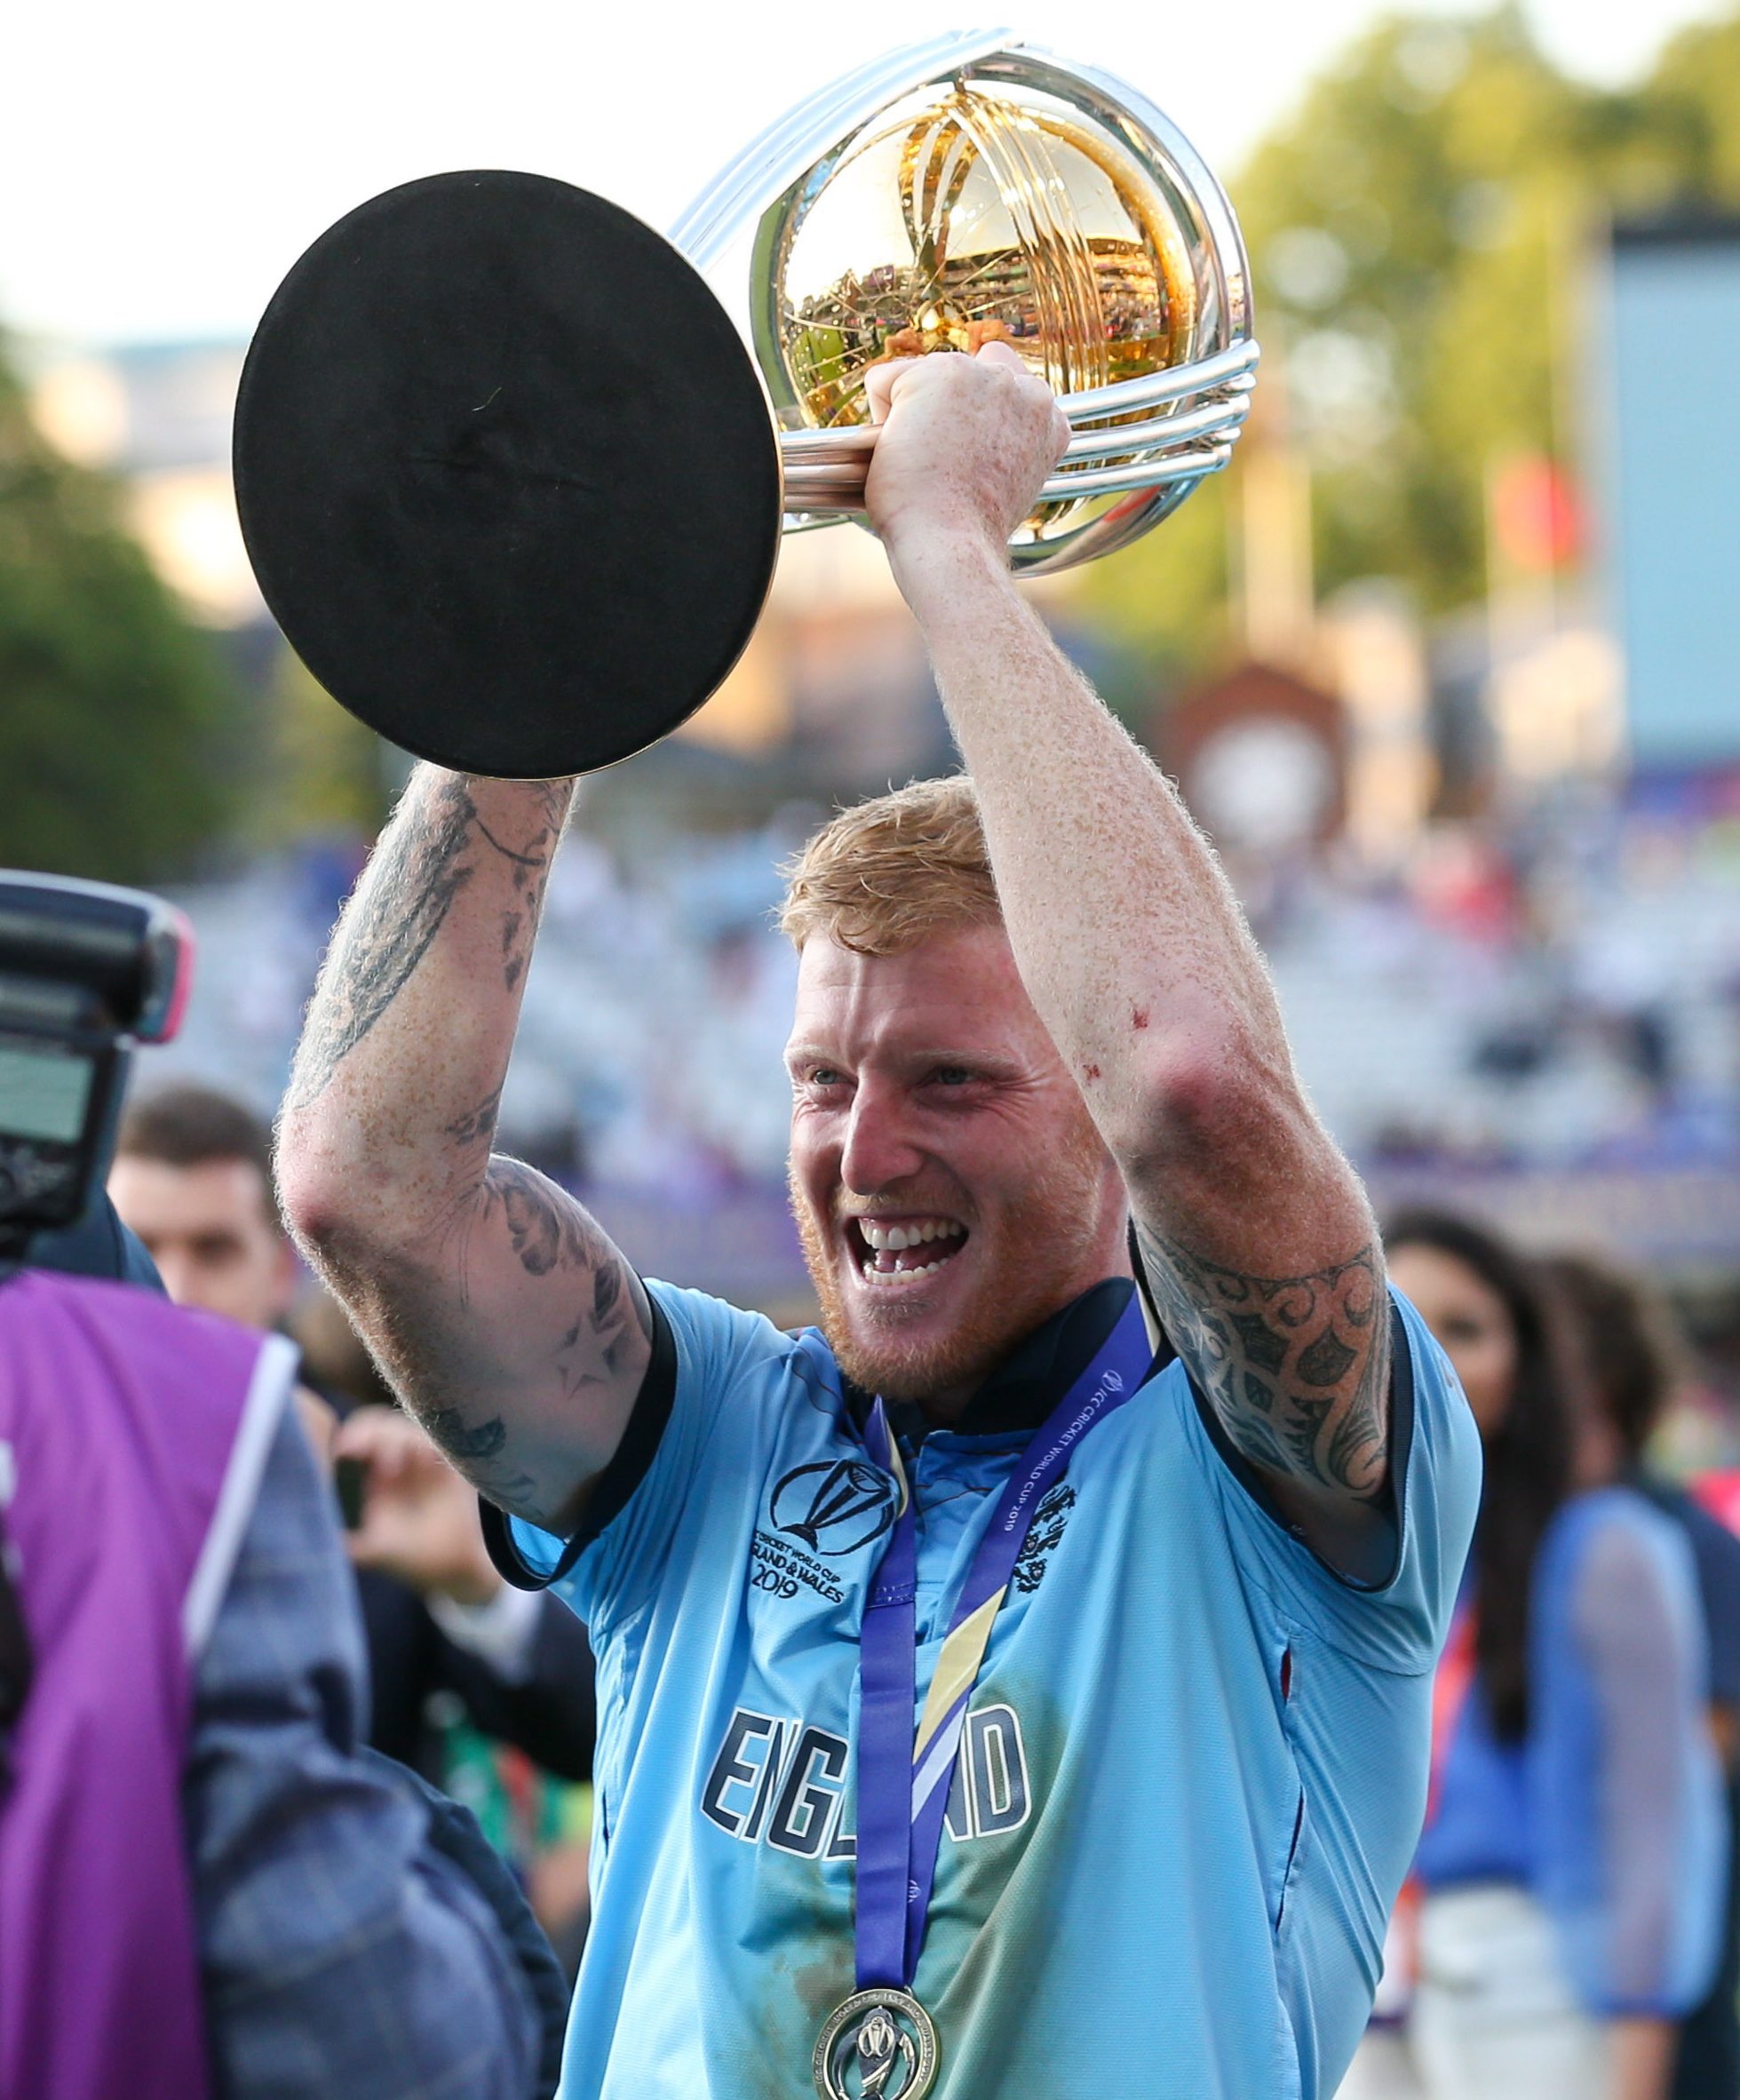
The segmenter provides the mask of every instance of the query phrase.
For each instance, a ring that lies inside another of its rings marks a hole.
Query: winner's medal
[[[819,2035],[811,2068],[821,2100],[923,2100],[934,2079],[940,2056],[934,2024],[918,2000],[906,1991],[875,1989],[855,1993],[832,2013]]]
[[[812,2073],[818,2100],[925,2100],[941,2064],[941,2044],[935,2024],[911,1990],[924,1935],[949,1792],[968,1705],[997,1614],[1040,1500],[1063,1472],[1081,1436],[1139,1389],[1152,1362],[1139,1307],[1133,1296],[1107,1341],[1037,1432],[1005,1486],[965,1577],[914,1737],[911,1721],[916,1701],[916,1518],[901,1456],[879,1398],[865,1428],[868,1453],[897,1484],[898,1514],[867,1598],[861,1634],[861,1702],[856,1763],[858,1812],[855,1991],[824,2022],[813,2053]]]

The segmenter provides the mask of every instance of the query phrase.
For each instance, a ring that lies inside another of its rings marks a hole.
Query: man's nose
[[[840,1165],[842,1182],[850,1193],[862,1197],[878,1194],[918,1173],[924,1157],[912,1132],[902,1096],[895,1091],[861,1084],[854,1098]]]

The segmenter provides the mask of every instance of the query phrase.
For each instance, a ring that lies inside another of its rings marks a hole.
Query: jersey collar
[[[1135,1286],[1128,1277],[1113,1277],[1092,1286],[1033,1331],[982,1384],[949,1430],[971,1436],[1035,1431],[1111,1333]],[[916,1403],[889,1403],[887,1418],[895,1433],[915,1448],[936,1427]],[[843,1392],[854,1420],[862,1429],[873,1397],[849,1380],[843,1380]]]

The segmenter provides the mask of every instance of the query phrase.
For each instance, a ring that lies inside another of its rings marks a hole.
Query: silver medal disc
[[[836,2009],[820,2032],[811,2065],[818,2100],[923,2100],[935,2079],[940,2050],[934,2024],[919,2002],[907,1992],[892,1988],[873,1988],[853,1994]]]

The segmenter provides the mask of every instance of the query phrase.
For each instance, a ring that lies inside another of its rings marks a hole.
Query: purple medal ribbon
[[[914,1509],[881,1399],[877,1399],[867,1425],[866,1443],[871,1460],[894,1476],[902,1491],[900,1512],[870,1585],[861,1634],[861,1708],[857,1745],[856,1973],[858,1988],[910,1988],[922,1945],[959,1732],[989,1624],[968,1645],[964,1679],[937,1714],[928,1702],[916,1747],[916,1525]],[[938,1678],[950,1666],[949,1645],[965,1623],[995,1606],[1011,1579],[1038,1504],[1065,1470],[1076,1446],[1095,1425],[1132,1396],[1148,1373],[1153,1360],[1137,1299],[1133,1294],[1111,1334],[1029,1442],[1005,1488],[969,1569],[937,1665]]]

